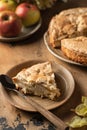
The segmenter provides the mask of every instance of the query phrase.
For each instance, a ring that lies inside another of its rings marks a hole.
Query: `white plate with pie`
[[[33,34],[41,27],[42,21],[40,18],[39,22],[32,26],[25,28],[26,27],[22,27],[22,30],[19,36],[15,37],[11,37],[13,38],[9,37],[8,39],[8,37],[4,37],[0,36],[0,41],[5,42],[15,42],[23,40],[27,38],[28,38]]]
[[[62,105],[68,101],[68,100],[72,95],[74,91],[75,85],[75,83],[72,75],[67,69],[60,65],[56,63],[52,63],[52,68],[54,72],[56,79],[55,78],[57,85],[58,83],[58,88],[60,89],[61,95],[62,96],[58,97],[57,101],[53,101],[49,99],[45,98],[43,98],[35,96],[31,96],[32,99],[37,102],[48,110],[50,110],[58,107]],[[1,88],[1,89],[6,99],[10,103],[14,106],[18,108],[23,110],[32,112],[36,112],[36,110],[30,105],[26,102],[25,101],[22,97],[18,96],[16,93],[6,90],[2,87]],[[32,61],[25,62],[15,66],[9,70],[6,74],[10,76],[11,77],[13,77],[20,71],[24,68],[25,68],[29,67],[38,63],[41,63],[45,61],[39,61],[36,60]]]
[[[50,53],[56,57],[57,58],[65,62],[77,65],[82,66],[87,66],[87,65],[81,64],[71,60],[66,57],[63,53],[60,48],[53,48],[49,43],[48,35],[47,31],[44,35],[44,42],[46,46]]]

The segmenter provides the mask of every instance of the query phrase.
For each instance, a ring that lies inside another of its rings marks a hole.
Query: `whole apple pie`
[[[54,16],[51,20],[48,28],[49,42],[53,47],[60,47],[61,45],[61,40],[67,38],[72,38],[80,36],[87,36],[87,8],[71,8],[73,9],[69,9],[62,11],[58,14]]]
[[[14,77],[13,76],[13,81],[15,84],[17,89],[22,92],[26,95],[26,94],[40,96],[41,98],[45,97],[50,99],[53,100],[57,100],[60,95],[60,91],[56,83],[55,78],[54,71],[53,73],[52,67],[50,62],[46,62],[42,63],[36,64],[28,68],[26,68],[22,70]]]
[[[60,48],[64,55],[66,55],[66,57],[76,62],[83,63],[81,64],[86,64],[87,66],[87,10],[86,6],[85,8],[78,7],[78,8],[67,9],[67,10],[62,11],[58,14],[53,17],[50,22],[48,29],[48,38],[50,46],[52,46],[54,48]]]

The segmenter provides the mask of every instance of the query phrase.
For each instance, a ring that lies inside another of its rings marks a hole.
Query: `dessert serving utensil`
[[[33,107],[47,119],[53,124],[55,125],[56,129],[57,130],[69,130],[69,127],[59,118],[51,112],[46,109],[40,105],[40,104],[36,102],[29,96],[28,97],[23,94],[17,90],[15,85],[10,77],[6,75],[2,74],[0,76],[0,81],[3,87],[8,90],[10,91],[14,91],[15,92],[20,96],[28,103]]]

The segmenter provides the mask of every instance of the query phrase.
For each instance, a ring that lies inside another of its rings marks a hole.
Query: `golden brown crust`
[[[39,63],[32,66],[24,69],[22,70],[18,73],[17,74],[16,76],[12,78],[14,83],[15,83],[17,89],[22,92],[26,95],[26,94],[38,96],[43,98],[44,97],[48,98],[52,100],[57,100],[60,95],[60,91],[58,87],[57,86],[55,79],[55,75],[52,69],[51,63],[49,62],[45,62],[43,63]]]
[[[71,38],[81,36],[87,36],[87,8],[75,8],[71,9],[65,10],[54,16],[51,20],[48,28],[49,42],[53,47],[59,47],[61,44],[61,40],[67,38]]]
[[[49,44],[54,48],[61,47],[62,52],[63,50],[64,55],[65,55],[70,59],[77,62],[84,64],[87,64],[87,8],[83,8],[79,7],[80,8],[74,8],[66,10],[63,11],[53,17],[50,22],[48,29],[48,34]]]
[[[82,64],[86,64],[87,66],[87,55],[86,55],[82,53],[77,52],[72,50],[70,50],[63,46],[61,46],[61,49],[64,54],[65,55],[70,59],[74,61]]]

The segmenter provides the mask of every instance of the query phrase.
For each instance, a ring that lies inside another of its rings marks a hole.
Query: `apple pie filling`
[[[18,73],[14,78],[13,76],[13,80],[15,84],[17,89],[20,89],[18,90],[22,92],[26,95],[27,94],[32,95],[39,96],[43,98],[44,97],[48,98],[52,100],[56,100],[60,95],[60,92],[58,88],[55,80],[55,76],[52,70],[50,62],[44,62],[46,63],[42,63],[34,65],[31,67],[24,69]]]

